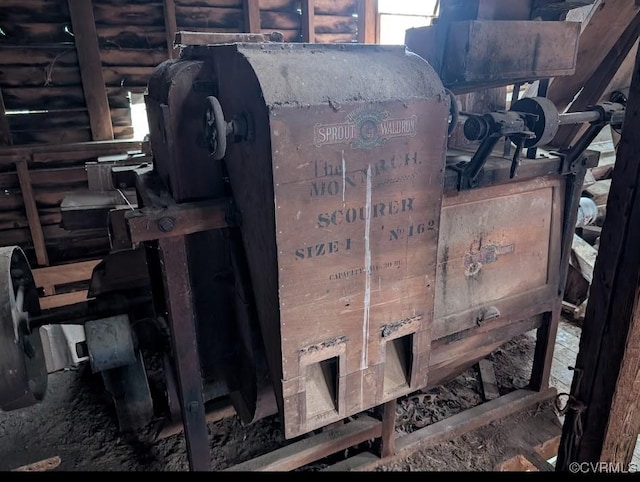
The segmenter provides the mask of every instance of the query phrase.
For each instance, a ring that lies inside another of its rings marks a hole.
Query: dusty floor
[[[182,433],[156,442],[157,425],[134,438],[124,436],[118,432],[115,411],[99,380],[86,369],[58,373],[50,377],[48,395],[43,403],[25,410],[0,414],[0,470],[5,471],[58,455],[61,461],[57,471],[174,471],[187,469],[185,444]],[[517,452],[519,443],[510,431],[523,424],[532,424],[548,439],[560,432],[560,422],[551,403],[534,410],[519,414],[434,447],[423,450],[404,460],[387,464],[377,469],[381,471],[491,471],[499,463]],[[450,382],[437,388],[402,399],[398,405],[396,429],[399,435],[407,433],[481,403],[483,399],[479,375],[473,367]],[[213,470],[221,470],[284,445],[277,416],[272,416],[245,427],[234,417],[209,424]],[[526,386],[530,371],[534,342],[533,334],[524,334],[492,354],[501,395]],[[369,443],[300,469],[307,471],[320,470],[357,451],[371,448]]]

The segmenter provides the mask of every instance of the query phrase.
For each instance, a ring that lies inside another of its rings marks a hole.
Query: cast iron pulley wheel
[[[31,269],[24,253],[19,247],[0,247],[0,410],[7,411],[27,407],[43,399],[47,385],[47,373],[41,341],[38,331],[32,333],[29,328],[29,315],[39,314],[39,300]]]
[[[226,152],[227,142],[227,123],[224,118],[223,112],[220,104],[217,98],[213,96],[208,96],[205,114],[205,134],[210,150],[210,152],[214,160],[222,160]]]

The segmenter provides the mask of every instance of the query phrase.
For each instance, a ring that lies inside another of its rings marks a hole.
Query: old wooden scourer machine
[[[607,103],[580,114],[561,115],[546,98],[528,98],[514,103],[509,111],[462,114],[431,63],[401,47],[239,42],[220,45],[185,45],[179,58],[160,64],[150,80],[146,100],[154,165],[137,169],[138,209],[113,213],[112,253],[95,268],[88,301],[59,309],[40,311],[30,268],[19,248],[1,248],[0,261],[2,272],[0,334],[0,409],[11,410],[31,405],[44,397],[47,373],[87,360],[114,396],[122,429],[138,428],[154,415],[143,355],[148,352],[163,357],[167,398],[183,421],[192,469],[209,468],[205,403],[230,396],[237,413],[248,423],[270,412],[261,407],[274,397],[286,439],[294,438],[452,378],[519,334],[539,329],[530,389],[546,389],[581,184],[586,169],[598,161],[586,148],[606,123],[622,123],[623,104]],[[570,150],[523,158],[522,151],[546,145],[563,122],[589,123],[585,136]],[[448,134],[463,122],[466,137],[481,142],[474,153],[447,150]],[[499,140],[508,137],[516,150],[507,158],[494,152]]]

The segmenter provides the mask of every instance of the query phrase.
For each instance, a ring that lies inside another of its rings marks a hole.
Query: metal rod
[[[85,322],[105,318],[119,314],[125,313],[130,310],[133,306],[145,304],[151,302],[151,296],[142,296],[124,299],[119,297],[97,300],[89,300],[62,307],[43,310],[41,314],[30,318],[29,323],[30,330],[47,325],[63,324],[74,325],[83,325]]]
[[[588,123],[599,121],[601,116],[599,112],[594,110],[595,111],[588,111],[571,113],[559,114],[559,125],[573,124]]]

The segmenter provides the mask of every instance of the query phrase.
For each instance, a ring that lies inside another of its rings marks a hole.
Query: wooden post
[[[382,433],[381,436],[381,457],[384,458],[395,455],[395,444],[396,434],[395,430],[396,412],[397,400],[393,399],[383,405]]]
[[[5,146],[12,145],[12,139],[10,129],[7,118],[3,99],[1,89],[0,92],[0,145]]]
[[[114,139],[113,131],[108,100],[103,74],[97,34],[92,4],[91,0],[68,0],[68,3],[80,70],[85,100],[89,115],[93,141]]]
[[[377,4],[377,0],[359,0],[358,13],[358,43],[376,44],[378,35],[377,32],[377,16],[378,18]]]
[[[638,375],[640,366],[640,316],[638,303],[640,295],[640,249],[640,164],[636,161],[640,147],[640,137],[636,134],[640,128],[640,55],[638,55],[631,85],[624,126],[618,150],[607,207],[607,216],[603,227],[599,252],[595,266],[571,391],[557,462],[557,470],[568,470],[572,462],[621,462],[623,467],[631,461],[637,435],[640,430],[640,396]]]
[[[243,0],[243,7],[245,19],[245,31],[248,33],[261,33],[261,25],[260,8],[258,0]]]
[[[30,231],[35,250],[37,262],[41,266],[48,266],[49,263],[44,236],[34,196],[30,177],[26,161],[23,160],[16,163],[16,167],[20,186],[29,226]]]
[[[311,43],[315,42],[315,0],[302,0],[302,28],[303,42]]]
[[[163,0],[164,19],[165,25],[167,47],[169,59],[173,59],[176,58],[176,50],[174,46],[175,36],[177,29],[175,2],[174,0]]]

